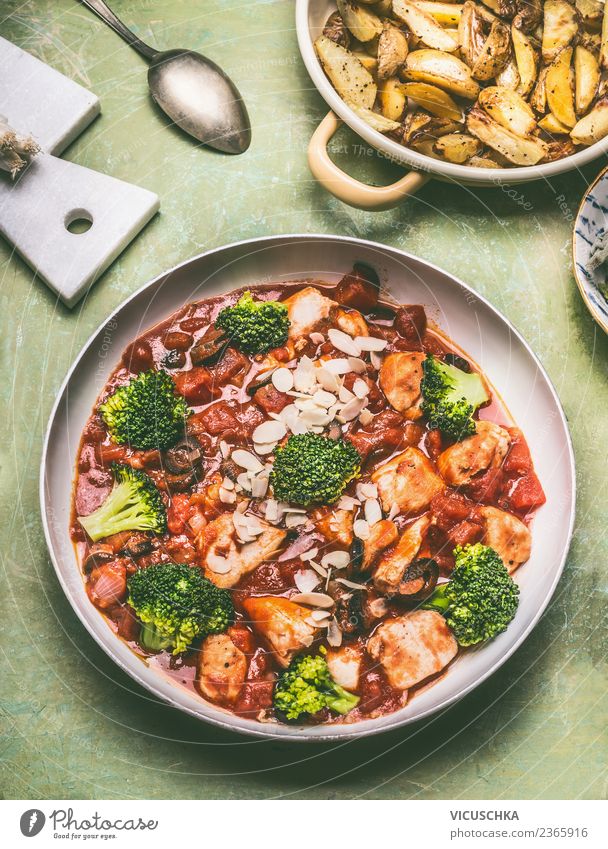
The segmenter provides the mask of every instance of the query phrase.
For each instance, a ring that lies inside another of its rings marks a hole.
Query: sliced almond
[[[334,599],[327,594],[315,592],[308,592],[306,593],[301,593],[291,596],[290,600],[296,603],[323,609],[331,609],[334,605]]]
[[[250,452],[243,449],[235,449],[231,455],[231,459],[240,467],[253,472],[259,472],[264,468],[263,465],[257,457]]]
[[[274,386],[279,392],[287,392],[293,389],[294,381],[292,371],[285,367],[280,367],[274,371],[271,379]]]

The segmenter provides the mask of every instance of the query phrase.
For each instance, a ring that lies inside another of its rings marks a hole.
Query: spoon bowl
[[[246,107],[236,87],[214,62],[194,51],[178,49],[158,53],[152,60],[148,72],[148,81],[152,97],[158,105],[177,126],[198,140],[221,151],[231,154],[240,154],[247,150],[251,142],[251,129]]]
[[[150,63],[148,82],[152,98],[175,124],[202,143],[228,154],[240,154],[247,150],[251,142],[251,126],[244,102],[234,83],[216,63],[197,52],[185,49],[158,51],[144,42],[123,23],[103,0],[80,0],[83,4],[94,12],[132,47]]]

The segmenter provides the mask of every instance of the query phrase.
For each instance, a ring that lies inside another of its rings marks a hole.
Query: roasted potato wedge
[[[434,85],[467,99],[475,100],[479,92],[479,86],[473,78],[467,65],[454,55],[433,49],[422,49],[408,54],[403,74],[407,80],[424,82]]]
[[[584,114],[589,108],[594,99],[598,89],[600,78],[600,72],[599,63],[594,54],[586,48],[579,45],[575,48],[574,55],[575,89],[575,108],[578,115]]]
[[[542,57],[545,62],[552,62],[562,50],[570,45],[578,32],[578,15],[575,7],[564,0],[545,0],[543,12]]]
[[[371,74],[374,79],[377,79],[378,71],[378,59],[364,52],[353,51],[353,55],[358,59],[366,70]]]
[[[604,6],[604,12],[602,22],[600,52],[600,65],[603,70],[608,70],[608,2]]]
[[[413,100],[421,107],[436,116],[446,118],[458,122],[462,120],[462,111],[450,95],[445,91],[433,85],[417,82],[403,83],[402,89],[405,95]]]
[[[543,14],[542,4],[543,0],[516,0],[517,12],[513,20],[513,26],[524,33],[529,34],[536,30],[542,20]]]
[[[477,167],[493,169],[497,169],[501,167],[498,163],[491,159],[485,156],[473,156],[466,164],[472,167]]]
[[[380,18],[391,16],[392,8],[392,0],[380,0],[371,5],[373,10]]]
[[[549,67],[547,72],[546,83],[547,102],[550,109],[560,123],[571,128],[576,124],[576,119],[574,95],[573,74],[571,63],[573,51],[572,47],[565,47]]]
[[[509,26],[499,21],[495,21],[492,25],[488,36],[481,51],[470,72],[474,78],[481,81],[488,81],[492,79],[503,70],[510,58],[511,48]]]
[[[381,112],[384,117],[395,122],[400,122],[406,107],[407,100],[403,90],[403,83],[396,77],[392,77],[379,83],[378,90],[378,95]]]
[[[569,135],[571,129],[562,124],[558,120],[550,111],[538,122],[538,126],[551,135]]]
[[[323,30],[323,35],[346,49],[350,47],[352,40],[351,35],[342,18],[338,12],[334,12],[328,19]]]
[[[440,158],[452,163],[461,164],[465,162],[478,153],[481,149],[481,142],[476,137],[461,133],[451,133],[442,137],[435,142],[433,146],[433,152]]]
[[[394,26],[388,22],[384,22],[383,30],[379,38],[377,58],[378,64],[378,79],[387,79],[396,75],[403,66],[407,57],[409,48],[407,39],[405,35],[398,27]]]
[[[350,103],[369,109],[374,105],[377,91],[377,87],[371,74],[366,70],[358,59],[350,52],[325,36],[320,36],[315,42],[315,49],[325,72],[342,98]]]
[[[452,53],[458,49],[458,41],[447,33],[431,14],[427,13],[415,3],[407,0],[393,0],[393,14],[407,25],[408,29],[428,47],[434,49]]]
[[[475,3],[471,0],[467,0],[463,6],[458,29],[459,40],[461,56],[470,68],[472,68],[483,49],[486,39],[484,31],[484,21],[478,11]]]
[[[602,139],[608,135],[608,96],[603,96],[596,103],[592,110],[585,116],[578,121],[570,132],[570,137],[575,145],[591,145]]]
[[[380,36],[383,29],[383,25],[381,19],[371,11],[365,7],[349,0],[337,0],[337,4],[338,10],[346,26],[352,34],[358,41],[366,43]]]
[[[524,138],[510,131],[494,120],[483,110],[478,107],[474,107],[467,116],[467,127],[469,132],[485,144],[502,154],[508,161],[515,165],[524,166],[534,165],[541,161],[546,154],[547,146],[543,141],[535,137]]]
[[[520,78],[520,82],[518,88],[518,93],[525,97],[531,92],[537,78],[538,70],[538,57],[530,39],[524,32],[513,24],[511,31],[511,36],[514,54]]]
[[[363,120],[371,127],[381,133],[385,133],[398,130],[401,126],[399,122],[387,118],[383,115],[361,106],[347,101],[347,105],[352,109],[355,114]]]
[[[575,0],[575,6],[578,11],[584,26],[595,29],[601,28],[604,8],[604,0]]]
[[[583,46],[599,58],[601,46],[601,35],[596,32],[580,31],[577,41],[577,44]]]
[[[542,115],[546,112],[547,105],[546,94],[546,78],[548,67],[544,67],[540,71],[535,85],[529,99],[529,103],[536,112]]]
[[[497,86],[488,86],[480,92],[478,103],[488,115],[502,126],[519,136],[529,136],[533,134],[537,126],[536,120],[532,109],[520,95],[513,91]]]
[[[521,80],[517,65],[515,58],[512,55],[511,57],[501,72],[495,76],[495,80],[497,85],[513,91],[517,91],[521,84]]]
[[[576,153],[576,148],[571,139],[562,139],[550,142],[547,144],[547,151],[543,162],[549,162],[561,159]]]
[[[437,22],[447,27],[457,27],[459,23],[463,6],[457,2],[434,2],[434,0],[414,0],[415,4],[421,9],[427,13],[432,15]]]

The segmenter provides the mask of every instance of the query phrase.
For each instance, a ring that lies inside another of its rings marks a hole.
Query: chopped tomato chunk
[[[521,431],[516,428],[510,428],[509,430],[512,440],[509,452],[501,466],[506,474],[511,476],[528,474],[532,467],[532,461],[527,443]]]
[[[485,472],[473,478],[467,486],[467,491],[469,495],[474,501],[479,502],[487,503],[495,500],[502,488],[504,483],[504,477],[502,469],[498,468],[490,468]]]
[[[190,370],[178,373],[175,377],[175,381],[178,392],[183,395],[188,403],[197,405],[207,403],[217,396],[221,393],[221,388],[214,385],[214,378],[210,370],[205,367],[195,367]]]
[[[544,504],[546,499],[542,486],[535,472],[532,471],[518,481],[506,500],[510,505],[512,509],[519,511],[529,511],[537,508]]]

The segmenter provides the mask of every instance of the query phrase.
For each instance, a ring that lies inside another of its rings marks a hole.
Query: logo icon
[[[22,814],[20,821],[20,828],[23,835],[27,837],[33,837],[40,833],[45,823],[45,815],[40,809],[29,809]]]

